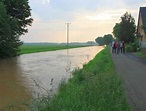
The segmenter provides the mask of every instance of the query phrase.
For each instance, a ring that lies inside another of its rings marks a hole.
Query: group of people
[[[112,53],[120,54],[118,53],[125,53],[125,45],[124,41],[114,41],[111,43]]]

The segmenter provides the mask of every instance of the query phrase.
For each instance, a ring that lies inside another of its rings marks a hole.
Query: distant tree
[[[118,40],[119,36],[120,32],[119,34],[120,30],[120,23],[116,23],[116,24],[113,29],[113,33],[114,37],[116,37]]]
[[[95,45],[95,42],[93,41],[87,41],[87,44],[91,45]]]
[[[27,26],[32,24],[33,19],[29,16],[31,16],[30,10],[31,10],[28,4],[28,0],[1,0],[0,5],[0,58],[4,58],[11,57],[18,55],[20,50],[19,49],[19,48],[22,43],[19,38],[22,34],[24,34],[28,31]]]
[[[113,33],[115,37],[119,40],[124,41],[127,43],[132,42],[134,42],[135,36],[136,27],[134,18],[127,12],[122,16],[121,17],[121,22],[116,24],[113,29]]]
[[[104,42],[105,45],[109,45],[114,39],[112,35],[111,34],[107,34],[106,36],[105,34],[103,38]]]
[[[97,37],[95,40],[99,45],[100,46],[105,45],[103,37]]]

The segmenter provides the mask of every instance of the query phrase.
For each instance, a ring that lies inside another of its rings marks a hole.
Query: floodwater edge
[[[73,72],[73,77],[67,81],[67,84],[64,80],[60,85],[58,94],[54,95],[52,96],[54,97],[48,99],[44,99],[44,98],[36,104],[35,104],[38,111],[70,111],[68,110],[77,111],[82,111],[86,109],[88,111],[94,110],[95,111],[124,111],[130,111],[130,107],[128,102],[127,100],[127,96],[124,89],[123,81],[118,75],[115,70],[115,67],[112,60],[109,47],[107,47],[104,49],[95,56],[95,58],[88,63],[84,65],[82,69],[78,69]]]
[[[124,111],[130,111],[130,109],[125,92],[123,86],[123,82],[120,77],[116,74],[115,67],[111,58],[110,51],[109,47],[107,47],[97,54],[95,58],[88,63],[84,65],[82,69],[78,69],[74,70],[72,78],[67,81],[69,82],[62,81],[61,86],[60,84],[59,90],[57,94],[51,95],[52,96],[50,99],[50,95],[44,96],[38,96],[38,98],[32,99],[32,103],[27,103],[21,104],[26,107],[31,111],[70,111],[68,110],[77,111],[81,111],[85,110],[89,111],[93,110],[106,111],[106,110],[111,111],[115,110],[115,111],[119,110]],[[16,110],[17,106],[19,111],[20,108],[17,104],[16,106],[8,107],[11,108],[3,111],[11,111],[14,107]],[[23,109],[21,109],[21,111],[26,111]]]

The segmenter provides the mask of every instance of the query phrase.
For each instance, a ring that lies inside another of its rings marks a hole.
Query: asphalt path
[[[146,111],[146,59],[143,59],[136,56],[132,54],[128,53],[121,54],[123,53],[118,54],[112,53],[112,58],[116,68],[117,73],[121,76],[124,81],[126,91],[129,103],[130,103],[132,110],[133,111]]]

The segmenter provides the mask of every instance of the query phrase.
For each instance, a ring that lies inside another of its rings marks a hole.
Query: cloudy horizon
[[[142,0],[137,1],[133,0],[104,0],[100,1],[96,0],[29,0],[29,2],[31,9],[32,17],[34,20],[31,27],[28,27],[28,33],[20,37],[21,40],[25,42],[66,42],[66,23],[70,23],[69,32],[69,41],[72,42],[82,42],[93,41],[97,38],[95,37],[103,36],[106,34],[112,34],[113,26],[114,28],[115,24],[120,22],[120,18],[126,11],[130,13],[134,17],[136,25],[137,25],[138,14],[139,12],[139,7],[141,7],[146,6],[146,1]]]

